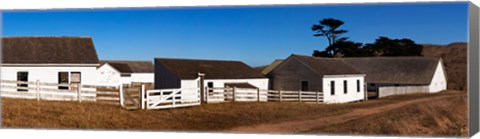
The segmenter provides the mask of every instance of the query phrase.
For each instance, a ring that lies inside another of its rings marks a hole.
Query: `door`
[[[28,81],[28,72],[17,72],[17,81],[29,82]],[[28,84],[22,83],[17,84],[18,87],[28,87]],[[17,91],[28,91],[28,89],[17,89]]]

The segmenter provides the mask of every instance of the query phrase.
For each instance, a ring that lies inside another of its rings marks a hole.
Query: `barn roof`
[[[437,66],[440,58],[420,57],[369,57],[367,58],[342,58],[343,61],[354,67],[361,72],[366,74],[366,81],[370,83],[394,83],[417,84],[430,84],[435,72]]]
[[[152,73],[154,72],[154,68],[152,62],[148,61],[135,61],[117,60],[103,60],[101,61],[100,61],[102,65],[106,63],[107,63],[122,73]]]
[[[91,37],[69,37],[64,36],[60,37],[1,37],[2,57],[2,64],[98,64],[99,60]]]
[[[345,63],[341,60],[338,58],[324,58],[307,56],[297,55],[293,54],[295,55],[291,55],[292,58],[295,58],[301,61],[301,62],[309,67],[317,73],[322,76],[325,75],[337,75],[356,74],[364,74],[353,67]]]
[[[271,63],[271,64],[266,66],[261,69],[257,69],[260,70],[263,75],[267,75],[268,73],[274,69],[284,61],[285,60],[279,59],[276,60]]]
[[[262,78],[267,78],[261,74],[257,71],[242,62],[238,61],[231,61],[209,60],[204,60],[182,59],[177,59],[155,58],[155,64],[160,64],[182,79],[194,79],[198,77],[198,73],[205,73],[205,79],[241,79]]]

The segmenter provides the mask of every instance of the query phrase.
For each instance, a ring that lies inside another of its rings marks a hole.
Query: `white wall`
[[[120,85],[120,73],[108,64],[105,64],[103,65],[97,69],[97,81],[98,85],[107,86],[113,86],[115,87]]]
[[[439,61],[439,62],[436,69],[433,77],[431,82],[429,86],[429,92],[434,93],[442,91],[447,89],[447,82],[445,74],[443,64],[442,66],[441,61]]]
[[[219,87],[223,88],[225,83],[248,83],[259,88],[260,89],[268,89],[269,84],[269,79],[267,78],[262,78],[260,79],[205,79],[204,82],[204,86],[203,88],[207,87],[208,83],[209,82],[213,82],[213,86],[215,87]]]
[[[327,103],[342,103],[355,101],[359,100],[363,100],[365,98],[364,83],[364,77],[363,75],[359,75],[357,76],[349,76],[345,77],[339,76],[332,77],[334,76],[324,76],[323,81],[323,86],[324,102]],[[334,81],[335,85],[335,94],[331,96],[331,81]],[[347,80],[347,92],[345,95],[344,90],[344,80]],[[357,91],[357,80],[360,80],[360,92]]]
[[[1,80],[17,80],[17,72],[28,72],[28,81],[33,82],[37,81],[51,83],[58,83],[58,72],[81,72],[81,84],[90,85],[97,85],[97,71],[95,66],[87,67],[81,67],[59,66],[54,67],[52,66],[30,66],[20,67],[2,66],[0,69],[0,76]],[[10,89],[2,88],[1,91],[16,91],[16,89]],[[53,88],[59,88],[57,87],[50,87]],[[34,92],[31,89],[30,92]],[[69,77],[70,80],[70,74]]]
[[[149,83],[153,83],[154,81],[154,73],[132,73],[131,76],[131,82],[138,82]]]

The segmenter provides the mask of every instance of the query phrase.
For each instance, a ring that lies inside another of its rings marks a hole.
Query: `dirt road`
[[[228,132],[247,133],[295,133],[307,131],[329,125],[333,124],[337,124],[346,122],[350,120],[357,119],[366,116],[382,112],[399,108],[407,105],[438,100],[441,99],[445,99],[462,96],[466,94],[459,94],[455,95],[439,96],[425,98],[415,99],[396,102],[391,104],[375,106],[376,107],[354,109],[350,112],[339,115],[326,117],[320,117],[316,119],[309,120],[295,121],[291,121],[279,123],[271,124],[265,124],[250,126],[246,126],[238,127],[231,129],[227,130]]]

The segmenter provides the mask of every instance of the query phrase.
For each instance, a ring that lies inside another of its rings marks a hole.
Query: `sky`
[[[467,42],[468,24],[468,2],[449,2],[447,3],[374,4],[322,5],[267,6],[217,7],[182,7],[104,9],[58,10],[3,11],[2,22],[3,36],[88,36],[92,37],[100,60],[148,60],[153,61],[154,58],[176,58],[199,59],[232,60],[240,60],[253,67],[269,64],[276,59],[284,59],[292,54],[311,55],[314,50],[323,50],[327,45],[327,39],[323,37],[314,37],[310,26],[317,23],[324,18],[335,18],[346,22],[341,28],[349,31],[341,37],[348,37],[354,41],[365,43],[372,43],[380,36],[385,36],[391,38],[408,38],[420,44],[448,44],[454,42]]]

